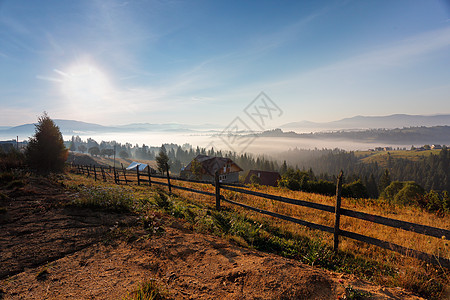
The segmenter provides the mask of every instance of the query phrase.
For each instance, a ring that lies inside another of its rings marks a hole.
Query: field
[[[426,157],[432,155],[438,155],[441,150],[425,150],[421,151],[415,150],[403,150],[381,151],[356,151],[355,155],[360,158],[362,162],[369,163],[373,163],[377,162],[381,167],[386,167],[388,158],[389,156],[393,158],[401,158],[408,159],[414,161],[418,161],[422,157]]]
[[[214,211],[213,198],[177,190],[171,195],[157,187],[120,186],[93,180],[80,175],[70,174],[52,182],[23,180],[23,186],[1,188],[5,198],[3,202],[21,198],[24,207],[15,209],[5,204],[4,218],[20,211],[27,216],[23,224],[17,223],[3,226],[18,226],[13,230],[1,231],[16,238],[2,236],[1,241],[14,240],[21,244],[0,248],[7,249],[21,248],[37,254],[18,263],[17,271],[2,281],[2,293],[13,299],[23,292],[30,298],[79,296],[96,298],[103,293],[109,298],[119,298],[136,288],[139,282],[155,281],[160,289],[175,299],[189,297],[211,299],[219,297],[276,299],[283,296],[287,298],[326,299],[330,294],[333,299],[345,295],[372,295],[372,299],[417,299],[411,292],[430,298],[439,299],[448,295],[448,271],[395,253],[345,239],[341,241],[341,250],[337,255],[332,252],[330,235],[231,207],[224,203],[220,213]],[[342,218],[341,223],[344,229],[380,238],[448,258],[449,248],[445,240],[429,238],[368,224],[348,218]],[[400,208],[370,201],[343,198],[343,207],[449,229],[449,218],[441,218],[414,208]],[[223,195],[229,199],[327,225],[333,225],[333,215],[224,191]],[[253,190],[326,204],[333,204],[334,198],[267,187],[250,187]],[[47,224],[40,230],[52,229],[53,237],[37,236],[31,224],[40,222],[44,216]],[[80,223],[76,216],[93,213],[101,223]],[[69,236],[66,228],[85,228],[90,239],[81,235]],[[32,246],[44,243],[58,253],[36,252]],[[174,183],[211,191],[212,186],[178,182]],[[31,235],[37,238],[33,243],[24,243]],[[72,276],[76,276],[76,285],[67,280]],[[4,261],[9,262],[8,256],[1,254]],[[33,221],[29,218],[38,212]],[[29,205],[29,214],[24,208]]]

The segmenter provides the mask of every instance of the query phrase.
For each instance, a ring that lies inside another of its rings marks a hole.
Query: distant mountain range
[[[356,116],[335,121],[319,123],[315,122],[304,121],[289,123],[280,126],[281,130],[276,130],[265,132],[261,134],[266,136],[307,137],[303,135],[296,135],[299,133],[308,133],[315,132],[314,138],[327,138],[334,137],[354,139],[357,135],[346,134],[350,132],[363,131],[370,129],[389,129],[415,127],[419,127],[450,126],[450,114],[445,114],[428,116],[422,115],[416,115],[396,114],[387,116]],[[108,126],[71,120],[54,119],[55,122],[65,136],[76,135],[81,135],[85,136],[91,134],[139,132],[196,133],[216,134],[222,132],[224,127],[216,124],[188,125],[190,124],[168,123],[160,124],[142,123]],[[22,138],[33,135],[35,131],[35,124],[26,124],[14,127],[0,126],[0,139],[11,138],[18,136]],[[419,134],[421,137],[417,140],[423,140],[428,131],[424,131]],[[437,129],[433,129],[428,133],[436,137]],[[399,131],[393,135],[397,138],[404,135],[404,130],[401,135]],[[360,133],[358,138],[367,138],[369,135]],[[316,133],[329,131],[327,132],[334,132],[330,135]],[[347,133],[336,133],[337,130],[346,131]],[[417,129],[413,129],[414,134],[418,134]],[[409,141],[416,140],[410,136]],[[377,133],[386,136],[382,131]],[[388,140],[396,139],[389,136]],[[446,132],[447,128],[441,129]]]
[[[335,121],[318,123],[318,122],[303,121],[288,123],[280,126],[281,129],[294,131],[297,132],[304,132],[332,130],[351,130],[374,129],[384,128],[389,129],[409,127],[417,127],[424,126],[428,127],[435,126],[443,126],[450,125],[450,114],[430,115],[431,116],[419,115],[395,114],[394,115],[382,116],[356,116]]]
[[[139,123],[123,125],[105,126],[97,124],[72,120],[54,119],[55,124],[58,126],[63,135],[72,135],[92,133],[111,133],[149,131],[155,131],[180,132],[209,131],[220,130],[220,126],[212,124],[193,125],[173,123],[159,124]],[[35,124],[26,124],[18,126],[10,127],[4,126],[0,127],[0,135],[26,135],[30,136],[34,134],[35,128]]]
[[[257,135],[261,137],[283,138],[310,139],[336,141],[347,141],[352,142],[375,143],[402,144],[410,144],[421,145],[430,144],[450,145],[450,126],[433,126],[429,127],[421,126],[419,127],[414,127],[390,129],[373,129],[349,131],[344,130],[338,131],[307,133],[298,133],[291,131],[285,132],[280,129],[265,131]]]

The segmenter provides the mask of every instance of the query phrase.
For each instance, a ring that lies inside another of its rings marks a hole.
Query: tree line
[[[286,162],[282,165],[287,170],[283,173],[280,185],[293,189],[332,195],[335,191],[336,176],[341,170],[346,174],[343,192],[345,197],[383,199],[389,202],[403,205],[416,204],[431,211],[450,212],[450,199],[448,193],[450,189],[450,150],[445,147],[437,154],[431,154],[427,156],[422,156],[415,160],[404,158],[395,158],[388,154],[386,166],[381,166],[376,162],[364,162],[352,152],[336,149],[308,150],[294,149],[285,154],[292,166],[288,169]]]
[[[129,143],[120,143],[113,141],[102,141],[99,143],[93,139],[89,138],[85,141],[78,136],[72,136],[71,141],[67,143],[67,147],[72,151],[77,151],[83,153],[88,153],[94,156],[99,156],[112,157],[115,151],[117,157],[128,159],[156,160],[162,151],[168,156],[168,163],[172,172],[179,173],[181,169],[194,159],[197,155],[201,154],[211,156],[226,157],[231,159],[245,170],[255,169],[267,171],[278,171],[280,167],[277,161],[263,156],[256,156],[246,153],[239,154],[234,152],[203,148],[198,146],[194,148],[192,145],[188,144],[179,145],[171,143],[162,144],[160,147],[144,145],[133,145]]]
[[[405,158],[395,158],[388,155],[387,166],[381,166],[376,162],[364,162],[352,152],[339,149],[315,149],[311,150],[293,149],[282,153],[278,156],[285,159],[281,163],[276,159],[263,156],[256,156],[246,153],[239,153],[198,147],[194,148],[189,144],[179,145],[171,143],[161,145],[161,147],[125,144],[103,141],[99,143],[92,139],[82,140],[78,137],[72,137],[70,144],[70,149],[86,150],[93,155],[100,155],[111,156],[115,150],[119,157],[149,160],[158,160],[162,151],[167,158],[167,162],[171,172],[178,173],[199,154],[230,158],[246,171],[253,169],[269,171],[278,171],[283,176],[278,185],[294,190],[333,195],[335,191],[335,184],[337,175],[342,170],[346,176],[343,188],[343,195],[347,197],[381,199],[401,204],[418,204],[431,210],[448,211],[448,195],[446,191],[450,191],[450,150],[444,147],[437,155],[433,154],[421,157],[415,161]],[[388,191],[384,190],[393,184]],[[162,166],[161,173],[166,170]]]

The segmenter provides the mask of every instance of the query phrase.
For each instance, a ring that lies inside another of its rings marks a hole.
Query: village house
[[[246,184],[256,183],[252,181],[252,177],[258,179],[256,179],[258,184],[263,185],[270,186],[274,186],[274,187],[278,186],[278,181],[281,179],[281,175],[277,172],[268,171],[256,170],[250,170],[247,175],[244,182]]]
[[[227,183],[237,183],[239,180],[239,172],[244,170],[229,158],[218,157],[214,157],[200,154],[183,169],[180,174],[182,178],[213,182],[215,179],[215,173],[218,172],[220,182]],[[194,174],[195,170],[193,170],[192,165],[194,160],[198,162],[201,167],[198,171],[198,174]]]

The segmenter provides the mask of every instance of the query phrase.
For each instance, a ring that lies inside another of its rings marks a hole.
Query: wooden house
[[[278,186],[278,182],[281,178],[281,175],[277,172],[268,171],[256,170],[250,170],[247,175],[244,182],[246,184],[256,183],[252,181],[252,176],[257,179],[257,183],[261,185],[274,186],[274,187]]]
[[[213,182],[215,179],[215,173],[218,172],[220,182],[227,183],[237,183],[239,180],[239,172],[244,170],[229,158],[206,156],[208,155],[197,155],[197,157],[192,161],[182,170],[180,174],[182,178]],[[196,172],[193,167],[194,160],[200,166]]]

